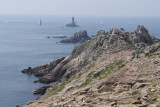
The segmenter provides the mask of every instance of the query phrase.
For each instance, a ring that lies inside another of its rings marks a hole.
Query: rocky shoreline
[[[143,26],[138,25],[136,30],[132,32],[128,32],[123,29],[117,29],[113,28],[108,33],[102,30],[97,33],[97,37],[94,39],[88,40],[80,45],[75,47],[70,56],[57,59],[47,64],[33,68],[29,67],[28,69],[22,70],[23,73],[32,74],[40,78],[35,82],[47,83],[48,85],[40,88],[34,91],[34,94],[43,94],[40,98],[33,102],[28,103],[25,107],[59,107],[63,106],[65,107],[69,106],[73,107],[77,106],[78,107],[86,106],[95,107],[114,107],[112,106],[121,107],[159,107],[160,103],[160,77],[159,73],[160,63],[160,39],[154,37],[150,35],[147,29]],[[73,38],[66,41],[71,41],[75,37],[70,37]],[[86,35],[88,33],[83,33]]]

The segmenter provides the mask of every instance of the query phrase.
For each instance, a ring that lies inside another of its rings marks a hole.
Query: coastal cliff
[[[97,37],[95,39],[89,40],[74,48],[70,56],[60,58],[49,63],[45,65],[40,66],[33,68],[29,67],[29,68],[22,71],[24,73],[33,74],[39,77],[39,80],[35,82],[48,83],[48,86],[37,89],[34,93],[44,94],[39,98],[35,101],[29,103],[24,107],[58,107],[62,106],[67,107],[67,106],[76,107],[86,106],[93,107],[109,107],[113,106],[124,107],[156,107],[156,105],[160,105],[160,74],[159,70],[160,66],[160,40],[150,35],[147,29],[143,26],[138,25],[136,30],[132,32],[128,32],[123,29],[117,29],[113,28],[108,33],[102,30],[97,33]]]

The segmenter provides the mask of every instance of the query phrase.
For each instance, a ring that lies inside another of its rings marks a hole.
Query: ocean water
[[[22,74],[20,71],[28,67],[34,67],[40,65],[45,64],[53,60],[63,56],[68,56],[71,52],[74,47],[80,44],[66,44],[56,43],[62,39],[56,38],[47,38],[47,36],[53,36],[62,35],[70,37],[76,32],[85,29],[89,35],[96,35],[98,30],[103,30],[108,31],[112,28],[123,28],[129,32],[135,30],[137,25],[143,25],[149,30],[150,34],[160,38],[160,18],[117,18],[85,17],[76,17],[77,23],[80,27],[74,28],[68,28],[64,26],[71,21],[71,17],[46,16],[0,16],[0,107],[13,107],[17,104],[21,105],[21,106],[25,105],[29,101],[35,100],[40,95],[32,95],[32,91],[44,85],[40,83],[33,83],[33,81],[39,79],[32,75]],[[39,26],[39,22],[40,18],[42,21],[42,26]]]

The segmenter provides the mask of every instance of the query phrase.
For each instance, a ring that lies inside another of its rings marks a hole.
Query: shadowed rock
[[[149,33],[148,31],[144,26],[138,25],[136,30],[133,32],[132,32],[130,36],[130,40],[134,43],[142,43],[152,45],[154,43],[154,39],[153,38]]]
[[[43,95],[49,86],[45,86],[43,87],[42,87],[38,89],[37,89],[32,93],[35,94],[39,94]]]
[[[51,72],[45,75],[39,79],[39,82],[44,83],[48,83],[55,82],[61,79],[62,76],[66,73],[67,67],[68,66],[66,66],[69,60],[69,58],[66,58],[53,69],[52,70]]]

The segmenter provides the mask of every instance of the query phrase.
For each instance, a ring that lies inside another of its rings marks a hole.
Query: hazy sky
[[[0,14],[14,14],[33,15],[55,15],[74,16],[108,16],[112,17],[117,16],[123,17],[130,16],[138,17],[136,16],[143,17],[160,17],[160,0],[0,0]]]

